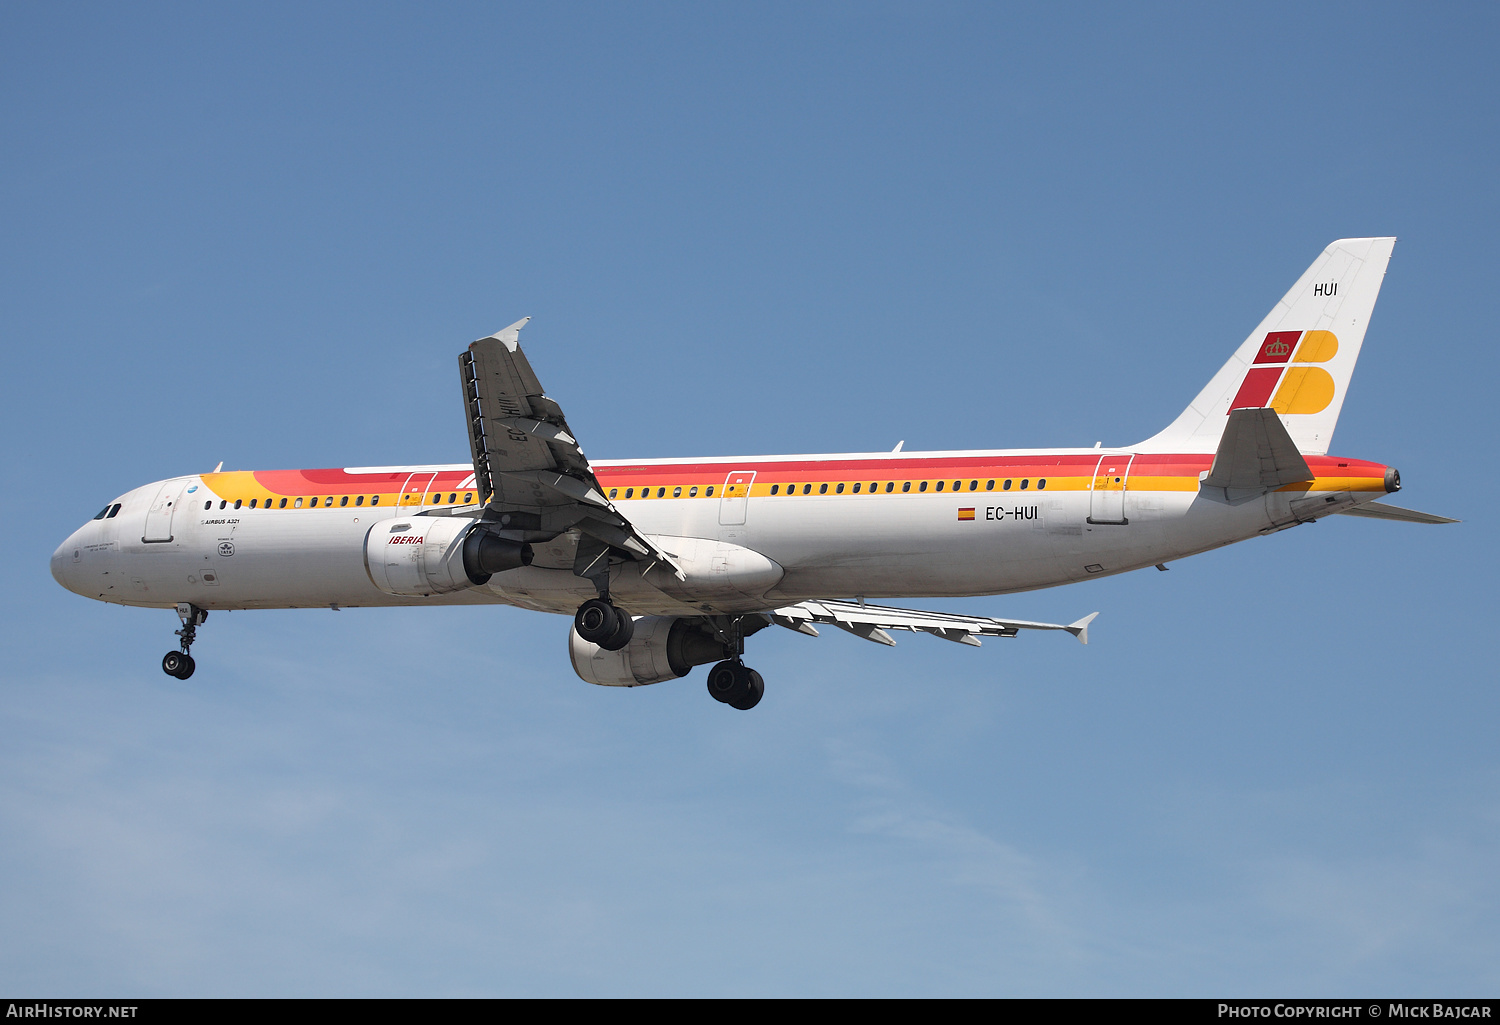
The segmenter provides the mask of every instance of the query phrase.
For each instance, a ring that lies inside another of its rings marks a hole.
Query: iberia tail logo
[[[1314,414],[1326,409],[1333,399],[1336,388],[1332,377],[1324,368],[1307,364],[1327,363],[1338,352],[1338,338],[1327,330],[1313,330],[1305,332],[1292,331],[1272,332],[1267,334],[1229,409],[1269,407],[1282,414]]]

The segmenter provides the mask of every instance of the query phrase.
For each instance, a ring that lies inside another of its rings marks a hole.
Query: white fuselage
[[[734,471],[756,473],[746,497],[695,496],[624,499],[624,486],[610,488],[615,507],[676,562],[678,568],[623,562],[610,575],[610,591],[617,604],[637,615],[749,612],[815,598],[947,597],[1017,592],[1138,569],[1266,533],[1384,495],[1379,464],[1317,459],[1315,482],[1232,503],[1220,490],[1197,487],[1212,456],[1157,457],[1166,468],[1117,477],[1111,493],[1102,459],[1129,468],[1132,455],[1089,449],[778,457],[595,464],[605,487],[641,476],[657,479],[681,466],[701,479],[727,481]],[[568,532],[536,545],[533,565],[498,573],[482,586],[429,596],[387,593],[377,586],[368,565],[372,528],[402,520],[421,525],[441,516],[477,517],[481,507],[421,496],[393,506],[250,507],[235,500],[226,474],[206,474],[145,485],[116,500],[119,511],[81,526],[52,556],[52,573],[66,588],[89,597],[130,606],[173,607],[185,601],[205,610],[495,603],[570,614],[596,591],[593,583],[573,572],[578,537]],[[1044,489],[1003,478],[1007,466],[1053,466]],[[384,470],[463,475],[468,465]],[[920,475],[923,489],[942,470],[941,491],[901,488]],[[821,477],[840,484],[809,486],[800,481]]]

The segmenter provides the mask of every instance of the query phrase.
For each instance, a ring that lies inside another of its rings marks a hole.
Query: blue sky
[[[52,4],[0,10],[0,318],[7,534],[0,737],[0,989],[58,995],[1492,995],[1500,982],[1500,767],[1493,651],[1496,203],[1497,14],[1490,5],[1031,6],[945,5],[112,6]],[[929,604],[1053,622],[1100,610],[1088,648],[1048,635],[967,648],[915,637],[894,648],[768,630],[751,643],[768,697],[743,716],[708,700],[699,671],[686,680],[622,692],[582,684],[565,659],[566,620],[506,609],[217,613],[203,630],[188,685],[160,673],[175,616],[90,603],[55,586],[46,569],[52,547],[114,494],[190,471],[464,460],[454,358],[466,343],[528,314],[527,353],[594,458],[1133,443],[1169,422],[1329,240],[1372,233],[1400,235],[1333,449],[1400,467],[1403,504],[1465,519],[1440,529],[1338,517],[1149,572],[1027,595]]]

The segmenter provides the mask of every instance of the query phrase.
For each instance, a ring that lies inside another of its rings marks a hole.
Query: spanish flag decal
[[[960,508],[958,511],[958,519],[961,521],[971,521],[975,519],[975,508]]]

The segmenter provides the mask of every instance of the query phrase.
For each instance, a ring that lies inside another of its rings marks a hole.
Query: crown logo
[[[1287,343],[1283,341],[1275,341],[1266,345],[1264,351],[1265,355],[1276,357],[1284,357],[1289,355],[1291,351],[1291,346]]]

